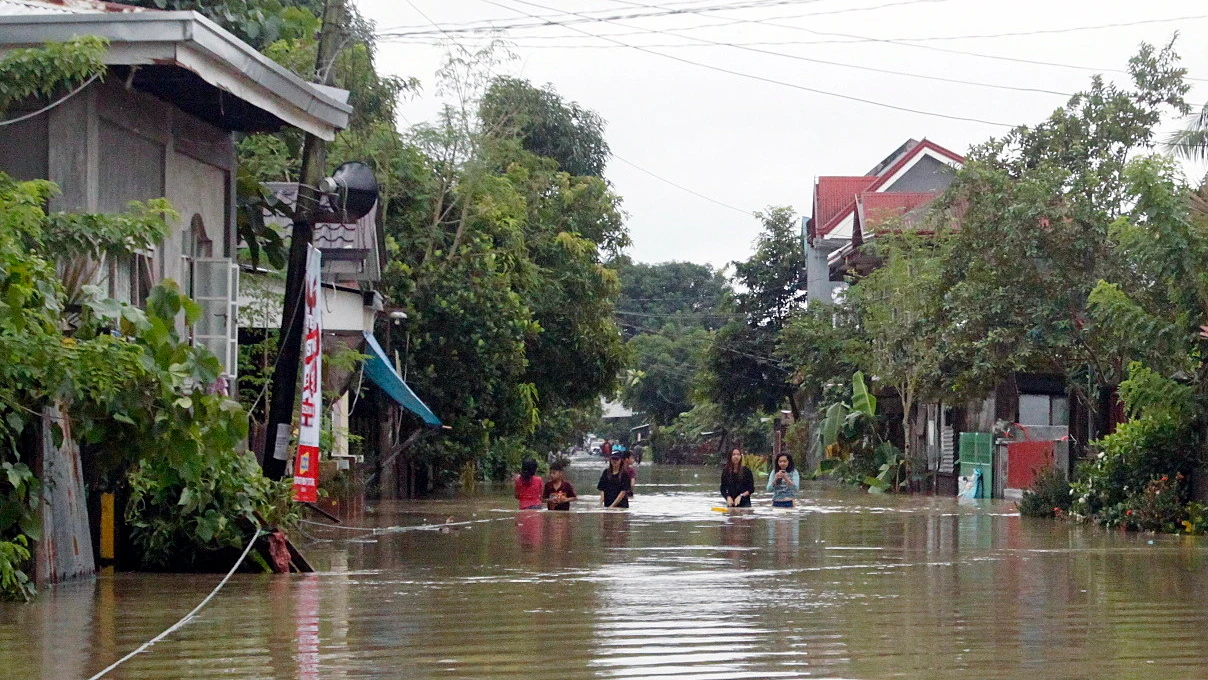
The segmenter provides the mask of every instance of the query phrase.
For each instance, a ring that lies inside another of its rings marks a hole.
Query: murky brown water
[[[962,505],[951,499],[869,496],[846,490],[807,488],[802,509],[785,512],[759,506],[743,516],[716,512],[714,469],[642,467],[634,508],[625,512],[513,513],[509,494],[383,508],[370,520],[383,526],[456,520],[485,520],[448,533],[417,531],[375,535],[306,527],[315,540],[305,548],[322,573],[303,576],[237,576],[191,624],[106,677],[113,678],[664,678],[670,680],[721,678],[1208,678],[1208,541],[1187,537],[1126,535],[1015,516],[1010,504]],[[0,604],[0,678],[86,678],[169,626],[210,591],[218,576],[120,575],[52,591],[30,605]],[[593,489],[598,467],[572,468],[577,488]]]

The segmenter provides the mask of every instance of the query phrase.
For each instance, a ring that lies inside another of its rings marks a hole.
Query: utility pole
[[[324,177],[326,162],[325,141],[313,134],[305,134],[299,182],[287,268],[278,357],[271,379],[271,399],[262,462],[263,475],[277,481],[285,475],[294,410],[304,327],[303,292],[308,247],[313,241],[314,221],[320,196],[317,187]],[[315,66],[316,81],[329,86],[332,82],[333,62],[338,49],[344,0],[326,0]]]

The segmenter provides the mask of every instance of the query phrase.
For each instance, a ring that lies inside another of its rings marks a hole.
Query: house
[[[232,378],[237,370],[238,243],[235,222],[236,132],[269,132],[293,127],[329,140],[348,123],[351,107],[343,101],[346,93],[306,82],[195,12],[147,11],[116,4],[81,0],[0,0],[0,52],[88,35],[106,39],[108,73],[43,114],[0,128],[0,169],[19,179],[50,179],[62,189],[50,206],[53,211],[122,212],[129,201],[166,197],[180,215],[169,236],[153,251],[101,263],[93,281],[119,300],[139,305],[157,282],[172,278],[203,307],[203,317],[193,330],[193,341],[212,350]]]
[[[812,217],[803,221],[803,240],[806,253],[808,299],[829,302],[846,286],[844,279],[862,243],[875,238],[876,230],[887,222],[920,212],[947,188],[964,160],[962,156],[927,139],[921,141],[910,139],[865,174],[856,176],[822,176],[815,179]]]
[[[332,362],[324,365],[324,392],[339,394],[330,409],[333,439],[331,455],[340,470],[366,461],[350,447],[351,434],[371,445],[364,448],[379,454],[369,456],[380,494],[386,498],[415,494],[414,472],[409,457],[386,453],[398,448],[404,426],[412,424],[424,429],[442,426],[438,417],[414,394],[395,368],[388,343],[384,349],[373,334],[380,315],[386,310],[382,296],[374,289],[385,266],[384,237],[375,206],[362,218],[347,222],[319,222],[314,225],[313,244],[322,254],[323,351],[326,356],[345,350],[357,351],[370,357],[357,370],[341,369]],[[284,281],[279,275],[243,266],[245,285],[241,295],[240,343],[254,343],[262,337],[265,330],[280,328]],[[265,185],[281,205],[291,209],[297,202],[297,184],[270,182]],[[264,221],[288,232],[293,227],[289,219],[266,211]],[[359,503],[362,499],[361,488],[343,497],[344,505]],[[374,386],[365,399],[353,399],[361,386]],[[397,310],[390,314],[390,323],[402,323],[406,315]],[[263,428],[253,427],[253,437],[263,437]],[[398,406],[412,414],[404,420]]]
[[[867,272],[878,263],[860,250],[887,227],[897,229],[917,223],[931,203],[947,189],[965,158],[931,141],[910,139],[863,175],[851,176],[823,176],[815,179],[812,216],[803,221],[803,243],[806,255],[808,298],[811,302],[835,302],[849,284],[847,279]],[[1069,470],[1071,421],[1081,432],[1086,420],[1086,409],[1072,403],[1062,377],[1018,372],[985,397],[958,404],[936,402],[920,405],[916,412],[914,450],[925,452],[927,469],[937,492],[956,493],[955,476],[962,466],[970,470],[972,451],[961,451],[961,433],[986,433],[987,442],[996,440],[992,466],[986,469],[986,496],[1012,495],[1011,484],[1027,486],[1035,466],[1048,462]],[[902,407],[897,399],[882,399],[897,444],[905,448]]]

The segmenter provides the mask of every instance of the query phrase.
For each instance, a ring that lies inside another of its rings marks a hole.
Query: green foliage
[[[30,559],[29,542],[27,536],[18,534],[8,541],[0,541],[0,598],[7,599],[21,598],[27,600],[36,593],[36,588],[27,575],[16,565],[22,565]]]
[[[1155,129],[1166,111],[1186,111],[1184,73],[1170,47],[1159,51],[1145,44],[1129,64],[1134,84],[1130,90],[1095,77],[1090,87],[1038,125],[1022,126],[971,151],[936,216],[941,228],[959,214],[960,229],[947,236],[942,273],[943,313],[936,326],[945,343],[945,369],[958,390],[968,392],[988,389],[1015,369],[1064,372],[1072,386],[1105,386],[1120,382],[1126,364],[1110,333],[1099,336],[1100,324],[1089,323],[1088,297],[1101,279],[1120,284],[1127,275],[1110,236],[1113,223],[1131,212],[1139,197],[1129,174],[1129,158],[1153,144]]]
[[[299,9],[313,18],[322,10],[322,3],[318,0],[131,0],[127,4],[162,10],[184,11],[198,11],[249,44],[259,47],[307,26],[316,25],[306,21],[299,22]]]
[[[287,526],[297,521],[300,510],[291,500],[291,480],[273,481],[265,479],[252,455],[229,449],[211,452],[206,455],[179,455],[169,450],[149,452],[128,475],[130,498],[126,511],[126,520],[144,568],[190,570],[212,568],[215,553],[227,548],[242,548],[258,526]]]
[[[852,315],[838,314],[836,309],[828,305],[813,305],[794,314],[776,340],[776,355],[789,365],[797,368],[792,379],[801,398],[810,403],[825,403],[828,397],[834,397],[834,390],[848,381],[866,355],[866,344],[858,329],[848,321]]]
[[[747,261],[735,262],[734,293],[728,305],[735,319],[719,329],[705,355],[706,371],[702,378],[704,396],[721,406],[728,421],[739,422],[758,412],[777,412],[786,402],[795,413],[799,410],[790,383],[791,371],[776,355],[777,337],[792,316],[802,308],[805,298],[805,262],[792,208],[778,206],[756,216],[762,221],[762,229],[756,241],[754,254]]]
[[[1182,483],[1183,477],[1181,473],[1173,478],[1166,475],[1150,480],[1141,492],[1132,496],[1126,504],[1125,516],[1130,527],[1146,531],[1159,531],[1169,533],[1175,533],[1180,529],[1187,514],[1185,503],[1185,489]]]
[[[41,47],[8,50],[0,59],[0,115],[14,104],[32,98],[49,98],[64,89],[77,87],[91,78],[104,74],[106,69],[103,59],[107,44],[103,39],[89,36],[76,38],[60,43],[48,43]]]
[[[1021,515],[1029,517],[1058,517],[1069,512],[1072,502],[1069,483],[1064,472],[1054,467],[1049,467],[1037,472],[1032,484],[1028,489],[1024,490],[1018,505]]]
[[[622,392],[622,399],[628,407],[646,414],[647,418],[660,425],[668,425],[681,414],[691,409],[693,405],[692,392],[696,369],[699,365],[703,351],[711,340],[709,332],[700,328],[680,329],[668,323],[662,334],[642,333],[631,338],[627,344],[636,370],[633,380],[626,384]]]
[[[587,176],[602,177],[610,152],[604,137],[604,121],[596,112],[584,109],[574,102],[566,101],[549,86],[538,88],[525,80],[511,77],[499,77],[493,81],[482,100],[479,115],[485,129],[495,137],[516,137],[527,151],[557,161],[559,168],[573,176]]]
[[[1080,464],[1072,486],[1074,501],[1070,513],[1111,527],[1125,522],[1124,513],[1131,499],[1142,492],[1152,479],[1189,473],[1193,465],[1192,452],[1188,450],[1190,437],[1188,429],[1166,418],[1144,417],[1121,424],[1116,431],[1095,443],[1098,453],[1095,458]]]
[[[914,408],[922,399],[941,393],[944,380],[941,368],[946,352],[941,335],[935,331],[936,322],[942,315],[943,290],[941,286],[943,257],[937,250],[943,247],[943,239],[938,240],[909,233],[879,235],[872,250],[882,261],[881,265],[848,290],[849,304],[867,340],[860,363],[883,384],[894,388],[903,404],[906,449],[908,457],[914,454]]]

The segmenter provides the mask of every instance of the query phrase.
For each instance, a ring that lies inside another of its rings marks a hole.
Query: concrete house
[[[1076,431],[1086,431],[1086,410],[1072,403],[1062,377],[1044,374],[1016,373],[985,397],[962,403],[933,402],[919,405],[914,417],[915,450],[924,452],[935,492],[956,493],[956,475],[969,472],[971,464],[984,467],[985,496],[1009,496],[1030,484],[1035,468],[1049,463],[1068,470],[1071,424]],[[802,233],[807,265],[808,298],[811,302],[834,303],[849,284],[848,280],[876,268],[878,262],[860,251],[884,229],[909,227],[947,189],[964,160],[962,156],[929,140],[910,139],[862,176],[820,176],[814,181],[813,216],[803,221]],[[901,407],[895,398],[881,401],[889,415],[898,445],[904,445]],[[974,463],[973,440],[986,443],[986,452]],[[981,435],[980,439],[962,435]]]
[[[106,74],[47,105],[41,102],[11,109],[0,123],[0,170],[20,180],[49,179],[62,189],[49,207],[53,211],[118,212],[130,201],[166,197],[180,215],[167,237],[152,250],[93,264],[89,278],[118,300],[140,305],[157,282],[172,278],[203,307],[203,316],[191,331],[193,344],[206,346],[220,359],[229,381],[237,371],[238,244],[235,217],[236,152],[233,132],[271,132],[291,127],[329,139],[347,124],[351,110],[340,91],[307,83],[197,13],[151,11],[89,0],[0,0],[0,52],[67,40],[80,35],[107,39]],[[35,582],[52,583],[95,572],[95,563],[78,450],[68,436],[61,447],[46,449],[38,474],[43,480],[42,538],[35,546]]]
[[[212,350],[232,377],[236,373],[238,280],[235,210],[236,154],[232,132],[273,132],[290,126],[329,139],[347,124],[351,110],[342,91],[308,83],[195,12],[146,11],[117,4],[76,0],[0,0],[0,51],[87,36],[106,38],[108,73],[44,113],[0,129],[0,169],[18,179],[48,179],[58,184],[62,193],[50,204],[53,211],[122,212],[129,201],[167,197],[180,216],[169,236],[152,251],[101,263],[94,280],[117,300],[139,304],[160,280],[172,279],[204,307],[203,317],[193,330],[193,341]],[[27,111],[17,109],[8,114],[14,118]]]

